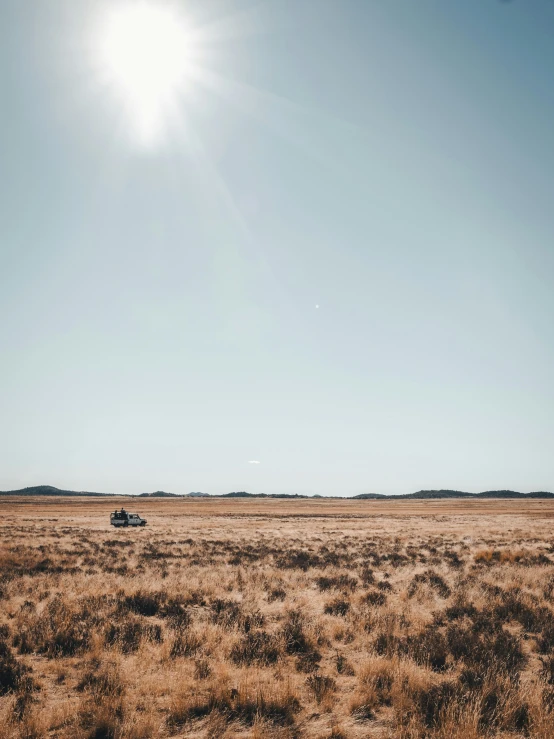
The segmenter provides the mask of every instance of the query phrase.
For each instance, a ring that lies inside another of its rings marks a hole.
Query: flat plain
[[[543,500],[372,501],[364,500],[49,498],[0,497],[0,738],[66,737],[105,739],[145,739],[149,737],[220,737],[346,739],[525,737],[550,739],[554,734],[554,502]],[[145,529],[115,529],[109,525],[109,512],[122,506],[149,519]]]

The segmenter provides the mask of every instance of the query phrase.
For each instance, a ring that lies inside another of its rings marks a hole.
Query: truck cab
[[[136,526],[144,526],[147,524],[147,520],[140,517],[140,515],[136,513],[129,513],[123,508],[115,511],[110,514],[110,524],[117,527]]]

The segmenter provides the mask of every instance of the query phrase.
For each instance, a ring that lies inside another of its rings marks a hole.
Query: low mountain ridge
[[[72,497],[109,497],[152,498],[206,498],[210,497],[237,498],[298,499],[320,499],[325,497],[332,498],[360,500],[424,500],[457,499],[539,499],[554,498],[554,493],[546,491],[537,491],[526,493],[510,490],[494,490],[475,493],[446,489],[434,490],[421,490],[413,493],[394,495],[389,495],[374,493],[364,493],[353,496],[330,496],[277,493],[273,494],[261,493],[251,493],[244,491],[225,493],[213,495],[207,493],[195,492],[180,495],[163,491],[157,491],[150,493],[141,493],[137,495],[64,490],[48,485],[41,485],[8,491],[0,491],[1,496],[49,496]]]

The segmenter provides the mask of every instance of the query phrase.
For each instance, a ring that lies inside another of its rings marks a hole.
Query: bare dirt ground
[[[181,500],[30,498],[0,498],[0,738],[65,737],[136,739],[151,737],[256,737],[333,739],[525,737],[554,737],[554,503],[549,501],[390,501],[191,499]],[[109,525],[109,511],[122,506],[136,510],[149,520],[147,529],[115,529]]]

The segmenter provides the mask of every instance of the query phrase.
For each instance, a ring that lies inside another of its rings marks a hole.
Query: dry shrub
[[[343,591],[354,591],[358,586],[358,581],[357,579],[345,574],[331,577],[329,576],[323,576],[316,578],[316,584],[319,590],[324,591],[332,589],[337,589]]]
[[[452,591],[443,578],[439,574],[432,570],[425,570],[427,571],[415,575],[409,585],[407,591],[408,597],[413,597],[422,585],[426,585],[437,593],[442,598],[448,598]]]
[[[355,674],[355,671],[351,664],[345,656],[341,654],[337,654],[335,658],[335,664],[336,670],[339,675],[352,676]]]
[[[172,660],[179,657],[194,657],[202,648],[203,642],[199,634],[188,629],[183,629],[176,632],[171,644],[169,655]]]
[[[336,725],[331,728],[331,732],[322,736],[321,739],[348,739],[348,735],[345,730],[341,726]]]
[[[466,666],[477,670],[483,674],[487,672],[507,672],[515,676],[527,661],[519,640],[513,635],[501,628],[497,628],[486,619],[483,623],[475,622],[472,627],[449,626],[446,633],[446,641],[448,649],[455,661],[463,661]]]
[[[428,689],[422,689],[416,692],[411,696],[413,700],[414,712],[417,718],[425,728],[430,729],[436,728],[445,722],[447,712],[452,712],[454,704],[459,703],[464,703],[464,695],[457,683],[453,681],[446,681],[441,683],[431,685]]]
[[[213,623],[226,628],[237,628],[247,633],[253,628],[258,628],[263,626],[265,621],[264,616],[258,611],[245,612],[241,603],[233,600],[217,599],[211,605],[211,619]]]
[[[197,659],[195,662],[195,671],[194,676],[196,680],[204,680],[212,676],[212,669],[208,661],[204,659]]]
[[[118,739],[152,739],[155,737],[163,736],[165,732],[164,727],[165,721],[153,713],[145,715],[135,713],[126,715],[118,730]]]
[[[159,643],[163,641],[161,625],[149,623],[141,617],[129,615],[118,622],[112,623],[107,626],[105,630],[105,638],[106,644],[113,646],[123,653],[131,653],[136,652],[144,641]]]
[[[281,634],[284,640],[286,653],[294,655],[310,653],[314,651],[314,646],[313,642],[306,633],[306,616],[298,609],[288,611],[281,630]]]
[[[12,739],[43,739],[48,733],[48,718],[40,706],[34,706],[25,712],[17,723],[10,726],[12,733],[7,735]]]
[[[18,661],[7,643],[0,639],[0,696],[12,692],[23,690],[29,691],[33,689],[34,685],[33,681],[30,675],[31,671],[29,667]]]
[[[190,625],[191,617],[187,599],[179,594],[174,596],[165,591],[147,591],[142,588],[129,595],[118,593],[117,613],[121,614],[132,613],[139,616],[167,618],[171,625],[182,627]]]
[[[509,678],[498,674],[492,674],[479,681],[477,686],[471,688],[461,680],[450,679],[425,686],[410,687],[402,684],[399,688],[404,700],[399,701],[399,694],[393,690],[393,704],[397,710],[395,714],[400,727],[409,727],[415,736],[425,737],[470,736],[483,736],[492,730],[503,733],[528,734],[531,723],[530,707]]]
[[[233,645],[230,654],[230,658],[234,664],[252,666],[250,665],[266,666],[276,663],[280,656],[280,644],[278,639],[272,635],[260,630],[261,631],[250,631],[246,634]]]
[[[361,599],[361,603],[366,605],[373,606],[381,606],[385,605],[387,600],[386,595],[378,590],[369,590],[363,595]],[[383,583],[379,583],[380,586]]]
[[[376,582],[374,570],[368,567],[364,567],[360,573],[360,577],[362,582],[365,586],[372,585]]]
[[[382,658],[376,658],[365,663],[359,671],[357,690],[350,702],[350,712],[359,721],[375,719],[375,710],[382,706],[390,706],[392,701],[392,690],[395,680],[395,676],[398,671],[397,663],[393,660]]]
[[[80,705],[77,717],[78,725],[83,737],[87,739],[120,739],[125,718],[125,704],[121,696],[103,695],[89,695]]]
[[[103,696],[110,696],[117,697],[122,696],[125,692],[125,686],[118,663],[109,662],[101,663],[96,659],[91,662],[88,668],[83,674],[77,688],[78,691],[84,691],[88,692],[96,697]]]
[[[281,587],[277,587],[269,590],[267,595],[268,601],[271,603],[275,601],[284,601],[287,596],[286,590]]]
[[[389,632],[380,633],[375,640],[374,647],[377,654],[390,657],[399,656],[407,656],[414,660],[417,664],[430,667],[434,671],[443,671],[446,667],[448,652],[446,638],[434,626],[428,626],[421,632],[402,637],[398,637]]]
[[[541,670],[541,676],[545,681],[549,685],[554,685],[554,653],[548,657],[541,660],[542,665]]]
[[[131,612],[137,615],[148,616],[154,616],[159,613],[165,600],[164,594],[160,592],[146,592],[141,589],[130,595],[123,596],[118,605],[121,612]]]
[[[316,554],[312,552],[300,549],[291,549],[277,557],[275,564],[278,568],[285,569],[298,569],[304,572],[313,567],[324,567],[326,563]]]
[[[250,726],[259,720],[274,725],[292,725],[295,721],[295,715],[300,709],[300,702],[289,686],[280,684],[264,685],[259,684],[252,686],[245,681],[236,688],[230,687],[228,679],[219,678],[212,681],[205,690],[192,693],[188,687],[175,697],[169,715],[169,721],[172,726],[182,726],[195,719],[216,713],[228,722],[239,721]]]
[[[527,734],[530,726],[530,714],[529,705],[514,683],[511,674],[490,673],[487,677],[482,687],[476,693],[480,712],[479,723],[479,728],[484,731],[492,727],[501,730]]]
[[[477,610],[473,604],[467,601],[463,595],[459,594],[452,605],[445,609],[444,614],[445,618],[449,621],[453,621],[468,617],[472,618],[477,614]]]
[[[537,554],[525,549],[504,549],[500,550],[491,548],[477,551],[474,556],[474,561],[478,564],[484,565],[505,564],[512,565],[516,564],[526,566],[543,566],[552,564],[552,560],[542,553]]]
[[[335,616],[346,616],[350,609],[351,605],[349,601],[343,598],[338,597],[329,602],[325,604],[324,609],[324,613]]]
[[[14,644],[22,654],[36,653],[43,654],[51,658],[62,656],[72,656],[83,652],[90,646],[92,629],[99,623],[98,615],[90,609],[87,603],[71,605],[58,595],[48,603],[41,614],[30,614],[24,618],[20,616],[20,625],[14,637]]]
[[[322,703],[327,698],[336,692],[337,688],[336,681],[331,677],[319,674],[315,674],[308,677],[306,681],[306,684],[308,688],[313,694],[318,704]]]
[[[321,655],[312,636],[308,634],[307,627],[308,626],[306,617],[298,608],[287,612],[286,616],[279,635],[283,641],[286,654],[297,656],[296,667],[298,671],[306,673],[317,671],[321,659]]]

